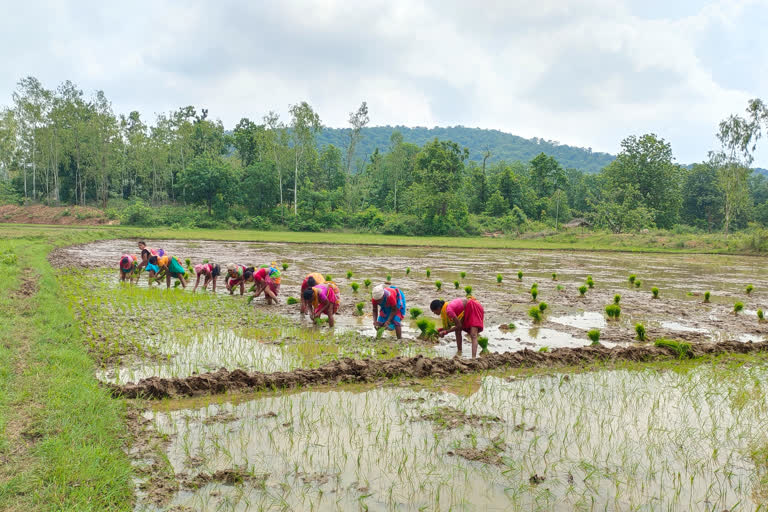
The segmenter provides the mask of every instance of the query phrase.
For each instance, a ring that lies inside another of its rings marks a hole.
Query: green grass
[[[662,347],[671,349],[677,354],[677,358],[680,359],[688,358],[692,357],[691,348],[690,343],[660,338],[655,341],[654,345],[658,347]]]

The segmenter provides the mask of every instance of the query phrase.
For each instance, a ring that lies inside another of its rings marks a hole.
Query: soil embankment
[[[0,223],[34,224],[57,225],[111,225],[118,224],[118,220],[110,220],[102,210],[94,208],[77,206],[57,207],[52,207],[41,205],[24,206],[12,205],[0,205]]]
[[[141,398],[155,399],[223,393],[233,391],[279,389],[348,382],[357,383],[382,381],[400,377],[412,378],[443,377],[459,373],[481,372],[506,367],[550,367],[583,365],[607,361],[624,361],[643,362],[678,358],[678,353],[673,349],[646,344],[610,349],[602,346],[574,348],[562,348],[547,352],[525,350],[516,352],[492,353],[476,359],[448,358],[402,357],[386,360],[359,360],[345,359],[329,363],[315,369],[296,369],[290,372],[261,373],[222,369],[213,372],[181,378],[165,378],[153,377],[122,386],[108,385],[114,395],[130,398]],[[768,350],[768,342],[745,343],[733,341],[693,344],[688,355],[693,358],[728,353],[748,353]]]

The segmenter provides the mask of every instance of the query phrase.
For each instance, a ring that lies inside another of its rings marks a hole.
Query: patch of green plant
[[[516,328],[516,324],[513,322],[511,322],[507,324],[507,328],[510,330],[515,330]]]
[[[704,301],[705,303],[709,303],[710,302],[711,292],[709,291],[705,291],[704,296]]]
[[[417,320],[416,324],[420,331],[420,337],[425,338],[431,338],[437,336],[437,332],[435,324],[432,320],[423,317]]]
[[[658,347],[667,348],[673,350],[676,354],[677,359],[682,359],[688,357],[688,358],[693,356],[690,343],[667,339],[663,338],[659,338],[653,344]]]
[[[357,293],[360,285],[356,282],[352,282],[350,285],[353,290],[354,293]]]
[[[429,278],[431,277],[431,270],[430,268],[426,268],[426,277]]]
[[[758,318],[759,323],[760,322],[764,321],[764,311],[761,309],[757,309],[756,313]]]
[[[550,352],[550,351],[549,347],[545,346],[543,346],[539,348],[539,352],[546,353]]]
[[[521,270],[517,272],[518,281],[522,281],[524,275],[522,271]]]
[[[333,280],[332,277],[333,276],[329,274],[325,276],[325,278],[326,282],[329,282]]]
[[[558,277],[557,273],[552,273],[552,279],[553,281],[557,281]]]
[[[754,288],[752,284],[748,284],[745,289],[747,295],[751,294],[754,289]]]
[[[578,288],[580,295],[580,296],[584,297],[588,289],[586,285],[583,285]]]
[[[346,274],[347,279],[351,279],[353,276],[353,272],[351,271],[347,271]]]
[[[637,276],[634,274],[630,274],[632,275],[629,275],[628,281],[630,284],[631,285],[635,283],[636,279]]]
[[[386,278],[386,282],[389,283],[392,281],[392,277],[391,274],[387,274]]]
[[[532,319],[534,323],[539,323],[543,320],[543,315],[541,311],[538,306],[534,306],[529,309],[528,314]]]
[[[637,280],[634,282],[635,288],[640,288],[642,286],[642,282],[639,280]]]
[[[410,274],[411,270],[411,268],[410,267],[406,267],[406,271],[405,272],[407,277]]]
[[[440,291],[442,287],[442,281],[438,280],[434,282],[437,290]]]
[[[635,326],[635,330],[637,337],[638,341],[646,341],[646,332],[645,328],[642,323],[637,323]]]
[[[610,319],[614,320],[618,320],[621,314],[621,309],[620,305],[616,304],[610,304],[605,307],[606,313]]]
[[[533,287],[530,289],[530,293],[533,301],[536,301],[538,294],[538,289],[537,287]]]
[[[546,302],[542,302],[538,304],[538,306],[539,310],[543,313],[548,309],[548,305]]]
[[[285,263],[282,263],[282,269],[285,271],[287,271],[289,267],[289,264]]]
[[[739,313],[744,309],[744,305],[743,302],[737,301],[735,303],[733,308],[734,314],[738,314]]]
[[[563,285],[559,284],[556,286],[556,290],[558,291],[562,291],[566,288]]]
[[[613,303],[615,304],[619,304],[621,300],[621,295],[619,294],[615,294],[613,299]]]
[[[503,278],[502,274],[498,273],[496,277],[496,280],[498,284],[501,284],[503,280]]]
[[[489,339],[486,337],[478,337],[478,345],[479,345],[481,349],[481,353],[488,353],[488,345]]]
[[[369,279],[365,279],[363,282],[365,288],[369,288],[369,287],[371,284],[371,280]]]
[[[586,279],[586,283],[587,285],[590,289],[594,287],[594,281],[591,275],[588,275]]]
[[[591,341],[593,346],[594,345],[599,345],[600,334],[601,334],[599,330],[597,329],[592,329],[586,332],[587,336]]]
[[[465,279],[466,277],[466,273],[465,271],[461,271],[460,273],[460,277],[461,279]]]
[[[652,295],[654,299],[658,299],[659,297],[659,289],[656,287],[652,287],[651,289]]]
[[[422,315],[423,311],[419,308],[413,307],[414,308],[410,308],[410,315],[412,319],[417,319],[418,317]]]
[[[289,296],[286,300],[286,304],[290,305],[294,305],[298,303],[300,301],[294,297]]]
[[[465,286],[464,289],[466,296],[470,296],[471,295],[473,290],[472,286]]]
[[[362,316],[363,314],[363,310],[365,306],[365,303],[363,302],[358,302],[356,305],[356,309],[358,316]]]

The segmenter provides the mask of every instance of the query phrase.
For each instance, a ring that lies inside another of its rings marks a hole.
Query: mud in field
[[[370,307],[370,292],[362,283],[367,278],[375,285],[391,275],[392,283],[404,289],[409,308],[417,307],[436,322],[427,305],[434,298],[464,297],[466,285],[485,307],[489,349],[494,352],[543,347],[578,347],[589,343],[584,333],[591,328],[601,329],[601,340],[607,344],[628,342],[635,339],[634,324],[643,323],[650,339],[661,337],[694,341],[718,341],[726,339],[761,341],[768,335],[768,325],[757,321],[756,309],[768,309],[768,281],[761,258],[712,255],[687,255],[425,248],[231,242],[148,240],[148,244],[198,264],[205,258],[223,265],[230,262],[259,265],[274,261],[290,265],[282,277],[281,304],[267,307],[261,298],[254,301],[254,307],[284,315],[301,323],[297,305],[285,305],[286,296],[298,297],[300,281],[313,270],[332,276],[342,291],[342,307],[337,319],[337,328],[374,336]],[[56,250],[50,258],[53,264],[61,267],[115,268],[121,253],[138,251],[133,240],[110,240]],[[532,323],[526,314],[534,303],[529,292],[533,283],[538,283],[538,299],[550,305],[541,325]],[[607,321],[603,309],[621,294],[622,315],[618,321]],[[439,354],[450,357],[457,351],[451,336],[435,347]],[[591,274],[596,284],[582,297],[577,290]],[[413,323],[405,322],[405,335],[414,339],[419,332]],[[746,309],[739,315],[733,314],[733,303],[742,300]],[[642,285],[638,288],[627,282],[628,275],[635,274]],[[364,302],[364,316],[355,316],[355,303]],[[660,288],[659,299],[651,299],[651,286]],[[711,303],[703,303],[704,291],[712,291]],[[360,283],[360,291],[353,294],[350,283]],[[751,283],[756,291],[747,296],[745,286]],[[225,293],[223,278],[219,279],[218,293]],[[516,330],[498,329],[514,322]],[[443,289],[438,292],[434,283],[440,279]],[[517,270],[524,272],[523,280],[518,281]],[[496,282],[496,274],[502,274],[502,284]],[[346,278],[347,271],[354,272],[351,279]],[[236,295],[232,300],[245,300]]]
[[[516,352],[491,353],[476,359],[447,358],[403,357],[386,360],[359,360],[345,359],[329,363],[315,369],[297,369],[290,372],[260,373],[249,373],[242,370],[229,371],[223,368],[215,372],[181,378],[166,378],[152,377],[122,386],[106,384],[114,395],[129,398],[159,399],[210,394],[219,394],[233,391],[281,389],[340,383],[354,383],[384,381],[402,377],[422,378],[427,377],[439,378],[459,373],[479,372],[507,367],[549,367],[586,365],[603,361],[633,361],[637,362],[676,358],[680,356],[674,349],[649,344],[610,348],[596,346],[573,348],[562,348],[547,352],[525,350]],[[718,343],[693,344],[687,357],[695,357],[727,353],[746,353],[768,350],[768,342],[749,342],[726,341]]]

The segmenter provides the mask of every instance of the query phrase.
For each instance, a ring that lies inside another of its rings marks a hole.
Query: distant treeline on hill
[[[590,149],[570,146],[538,138],[528,139],[496,130],[464,127],[462,126],[429,128],[423,127],[387,126],[363,127],[362,136],[355,152],[358,160],[367,160],[377,147],[382,152],[389,150],[392,131],[399,131],[403,136],[404,141],[421,146],[435,138],[442,140],[449,140],[469,149],[470,160],[482,161],[485,150],[490,150],[489,162],[505,161],[510,162],[517,161],[528,162],[542,152],[555,158],[562,167],[577,169],[590,173],[597,173],[616,158],[612,154],[594,152]],[[344,149],[348,143],[350,130],[346,128],[331,128],[325,127],[317,138],[318,147],[331,144]]]

